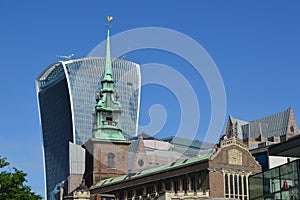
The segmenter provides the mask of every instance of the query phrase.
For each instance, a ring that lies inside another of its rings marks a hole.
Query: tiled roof
[[[289,119],[291,108],[288,108],[288,109],[282,112],[271,115],[263,118],[252,121],[250,122],[253,123],[258,123],[267,124],[267,132],[262,136],[267,137],[269,137],[285,135],[287,130]]]
[[[264,123],[257,122],[253,122],[242,126],[243,134],[243,138],[258,138],[262,133],[263,137],[268,131],[268,124]]]
[[[195,163],[201,161],[207,160],[211,157],[213,153],[211,152],[204,155],[195,157],[181,161],[171,163],[171,164],[164,165],[153,168],[146,169],[139,171],[135,173],[129,173],[129,174],[113,178],[106,179],[99,182],[92,186],[91,189],[95,189],[100,187],[105,186],[116,183],[134,179],[142,177],[161,172],[166,171],[173,169],[178,168]]]
[[[236,126],[237,134],[239,138],[258,138],[261,134],[263,137],[267,137],[280,136],[285,135],[288,127],[289,118],[291,110],[291,108],[288,108],[287,110],[268,116],[248,122],[234,118],[231,115],[230,118],[231,122]]]

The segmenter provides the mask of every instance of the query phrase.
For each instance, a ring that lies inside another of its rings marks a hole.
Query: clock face
[[[228,163],[232,165],[242,165],[242,152],[239,152],[241,151],[234,149],[232,149],[228,151]]]

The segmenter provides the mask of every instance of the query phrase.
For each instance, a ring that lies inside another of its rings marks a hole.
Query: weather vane
[[[112,16],[107,16],[107,24],[106,25],[109,29],[112,25],[110,23],[111,20],[112,22],[113,18]]]

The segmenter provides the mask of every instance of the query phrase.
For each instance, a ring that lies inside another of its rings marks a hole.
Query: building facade
[[[248,177],[253,174],[257,173],[261,171],[261,167],[255,159],[250,153],[246,145],[241,141],[235,138],[221,141],[215,152],[187,159],[158,167],[146,169],[134,172],[121,176],[102,180],[95,184],[89,189],[90,193],[90,199],[95,200],[99,199],[104,194],[114,195],[115,199],[162,199],[166,200],[177,199],[236,199],[249,200],[248,185]]]
[[[62,61],[53,64],[40,74],[36,80],[37,95],[38,99],[40,117],[43,139],[44,167],[47,192],[47,197],[56,185],[70,175],[70,170],[71,166],[70,159],[71,155],[69,142],[79,145],[83,144],[92,137],[93,121],[93,115],[95,104],[95,98],[101,87],[101,78],[103,74],[105,66],[105,57],[92,57],[86,58]],[[113,77],[115,80],[114,86],[118,92],[119,100],[122,105],[122,117],[120,121],[125,138],[135,136],[137,131],[140,97],[140,70],[139,65],[122,59],[111,59],[111,65],[114,72]]]

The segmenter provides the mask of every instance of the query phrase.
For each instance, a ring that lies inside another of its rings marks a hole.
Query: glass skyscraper
[[[62,61],[50,65],[36,80],[36,85],[43,139],[44,161],[47,192],[47,197],[54,188],[56,184],[67,178],[70,172],[70,157],[69,142],[79,145],[83,144],[92,137],[93,120],[93,116],[96,100],[96,95],[99,91],[101,87],[101,81],[105,65],[105,57],[89,57],[85,58]],[[118,92],[119,100],[121,104],[122,108],[121,122],[123,134],[126,138],[136,136],[137,132],[140,97],[140,87],[141,83],[140,76],[140,68],[138,64],[120,59],[112,59],[112,63],[113,77],[115,81],[115,88]]]

